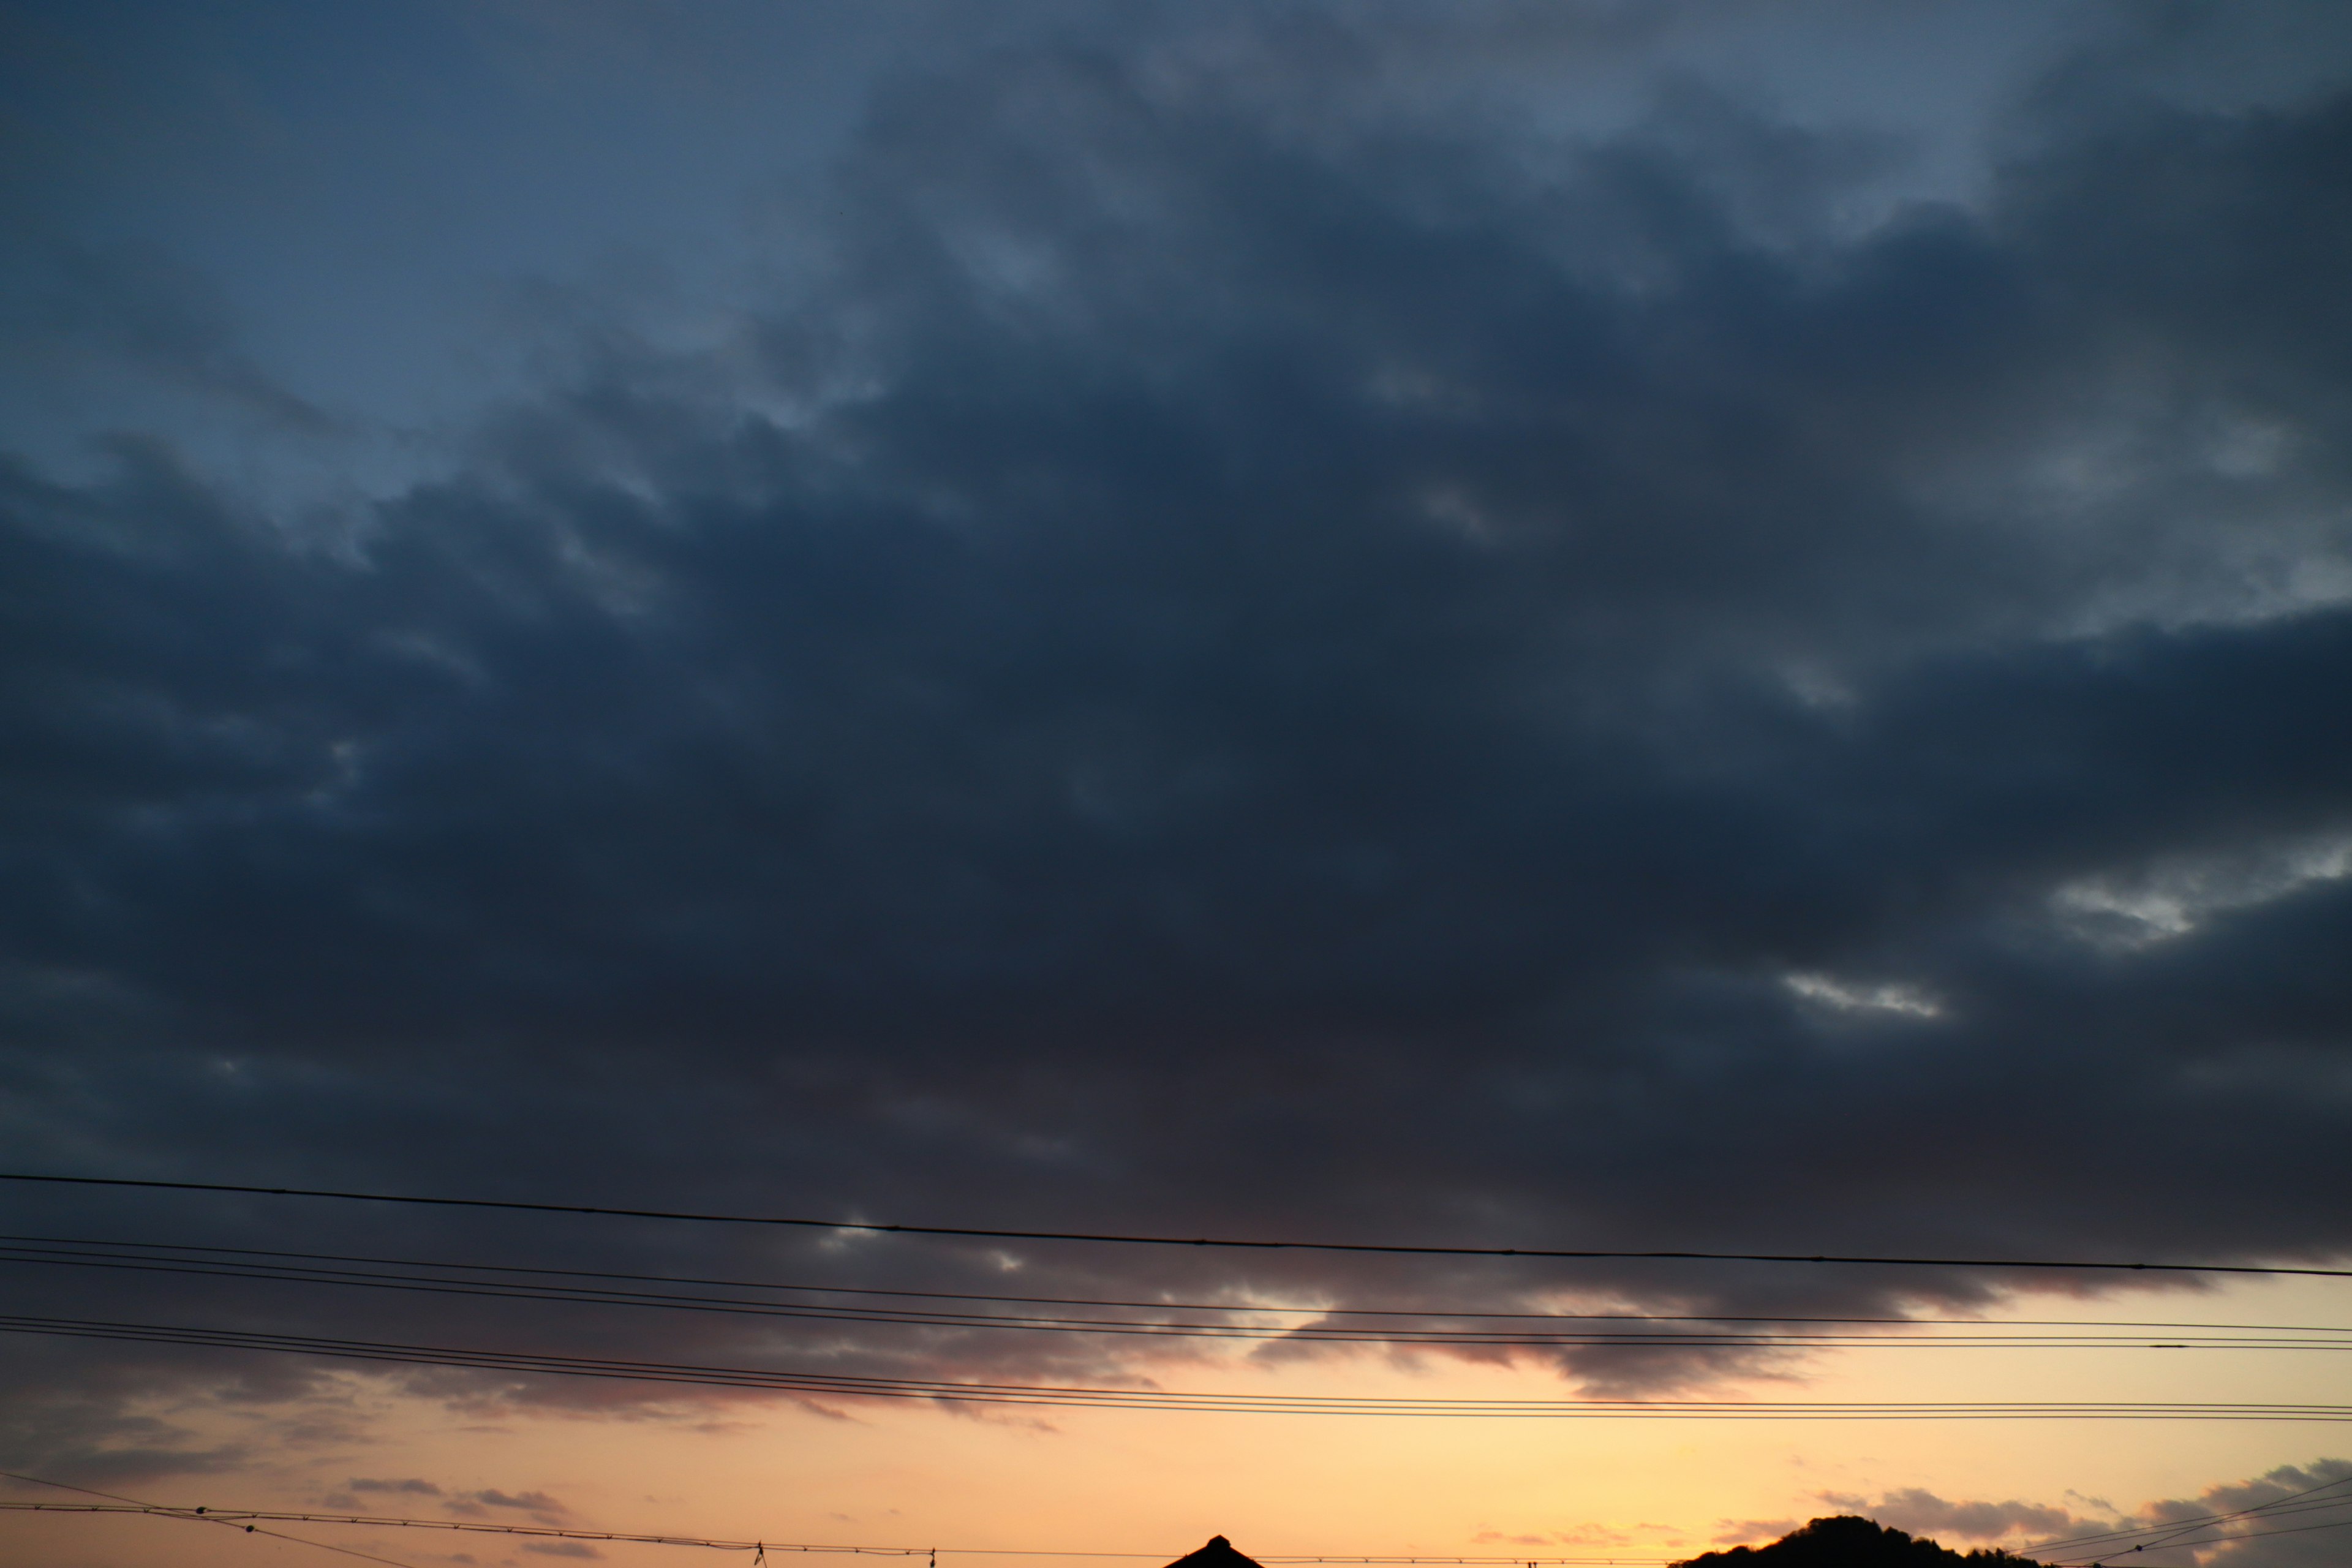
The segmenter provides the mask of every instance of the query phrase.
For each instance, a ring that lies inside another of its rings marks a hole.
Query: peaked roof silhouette
[[[1234,1548],[1223,1535],[1215,1535],[1202,1547],[1176,1560],[1167,1568],[1262,1568],[1256,1562]]]

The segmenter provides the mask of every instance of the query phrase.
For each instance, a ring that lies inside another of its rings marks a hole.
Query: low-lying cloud
[[[2019,1537],[2048,1538],[2113,1526],[2110,1520],[2088,1521],[2062,1506],[2019,1501],[1948,1500],[1924,1489],[1911,1488],[1889,1492],[1874,1500],[1859,1495],[1822,1492],[1820,1500],[1843,1511],[1861,1514],[1916,1535],[1973,1542],[2012,1543]]]
[[[2071,1497],[2067,1504],[1946,1500],[1925,1489],[1904,1489],[1876,1496],[1822,1491],[1820,1501],[1843,1512],[1859,1513],[1909,1532],[1949,1542],[1990,1543],[2032,1557],[2066,1562],[2115,1558],[2158,1549],[2195,1561],[2202,1568],[2295,1568],[2343,1560],[2342,1528],[2352,1528],[2352,1461],[2323,1458],[2304,1465],[2283,1465],[2260,1477],[2207,1487],[2194,1499],[2158,1500],[2127,1511]]]

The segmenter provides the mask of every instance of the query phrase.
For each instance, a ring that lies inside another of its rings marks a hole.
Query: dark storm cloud
[[[2230,1258],[2342,1255],[2348,1125],[2352,612],[2345,607],[2352,99],[2225,114],[2145,105],[2051,133],[1975,207],[1915,205],[1853,232],[1840,201],[1885,154],[1685,86],[1631,133],[1583,143],[1454,112],[1310,113],[1247,73],[1156,71],[1081,50],[1018,52],[885,96],[841,171],[829,283],[705,354],[598,336],[577,379],[486,426],[465,462],[335,528],[287,528],[137,437],[87,487],[12,466],[5,484],[7,1132],[22,1166],[966,1223],[1543,1245]],[[634,1266],[941,1286],[1005,1276],[986,1252],[11,1193],[26,1232],[146,1235],[409,1255],[615,1256]],[[1694,1310],[1788,1313],[1991,1299],[1998,1275],[1405,1268],[1031,1249],[1019,1278],[1045,1294],[1296,1290],[1330,1300],[1496,1301],[1554,1286]],[[338,1331],[723,1361],[793,1349],[791,1336],[711,1322],[527,1316],[350,1294]],[[843,1365],[1108,1376],[1133,1359],[1118,1345],[938,1331],[828,1347]],[[1769,1357],[1588,1352],[1564,1363],[1594,1389],[1658,1386]],[[290,1323],[289,1299],[182,1279],[173,1312]],[[127,1316],[113,1286],[58,1269],[27,1290],[54,1310]],[[65,1399],[86,1363],[16,1350],[16,1376]],[[114,1368],[215,1368],[140,1349]]]
[[[341,424],[315,405],[281,385],[241,347],[231,310],[198,274],[152,250],[126,247],[112,254],[74,253],[57,258],[52,274],[26,290],[37,304],[12,323],[13,349],[51,361],[60,373],[68,376],[90,363],[118,366],[204,398],[216,400],[285,430],[312,436],[336,434]]]
[[[191,1429],[153,1416],[133,1414],[124,1408],[142,1392],[107,1388],[94,1396],[58,1394],[46,1388],[28,1392],[17,1377],[6,1424],[0,1433],[9,1462],[51,1477],[67,1476],[84,1486],[132,1485],[161,1477],[234,1472],[252,1461],[253,1451],[243,1444],[205,1445]],[[58,1382],[54,1367],[43,1381]]]

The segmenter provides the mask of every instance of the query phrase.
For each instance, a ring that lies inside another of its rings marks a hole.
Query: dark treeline
[[[1693,1558],[1676,1568],[1945,1568],[1964,1563],[1984,1568],[2043,1568],[2036,1561],[1998,1549],[1977,1548],[1964,1554],[1859,1516],[1844,1515],[1817,1519],[1778,1541],[1759,1548],[1741,1546]]]
[[[1965,1563],[1977,1568],[2050,1568],[2047,1564],[1999,1549],[1978,1548],[1964,1554],[1859,1516],[1844,1515],[1816,1519],[1781,1539],[1762,1547],[1738,1546],[1723,1552],[1712,1552],[1676,1564],[1675,1568],[1946,1568]],[[1175,1561],[1168,1568],[1261,1568],[1261,1564],[1232,1546],[1226,1538],[1219,1534],[1201,1549]]]

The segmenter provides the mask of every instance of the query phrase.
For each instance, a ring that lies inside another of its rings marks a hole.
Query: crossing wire
[[[769,1542],[753,1538],[709,1538],[672,1532],[634,1532],[533,1524],[516,1524],[304,1511],[142,1503],[126,1500],[100,1504],[0,1501],[0,1510],[89,1515],[137,1515],[222,1524],[249,1531],[260,1523],[299,1522],[388,1529],[394,1528],[613,1543],[664,1545],[745,1552],[912,1557],[970,1556],[1166,1561],[1167,1553],[999,1548],[950,1548]],[[2057,1562],[2093,1565],[2116,1554],[2171,1547],[2184,1549],[2352,1526],[2352,1519],[2268,1530],[2243,1531],[2197,1542],[2179,1538],[2247,1518],[2266,1521],[2342,1505],[2350,1499],[2284,1509],[2281,1500],[2203,1520],[2080,1539],[2106,1543]],[[1575,1565],[1665,1564],[1670,1559],[1640,1557],[1413,1556],[1263,1554],[1255,1560],[1267,1564],[1453,1565],[1456,1568],[1506,1568],[1523,1563],[1529,1568],[1571,1568]],[[258,1533],[381,1563],[389,1559],[266,1530]],[[2074,1544],[2062,1541],[2027,1548],[2037,1552]],[[2129,1543],[2136,1534],[2152,1537],[2136,1545]]]
[[[2086,1568],[2098,1568],[2106,1560],[2126,1550],[2135,1553],[2145,1551],[2195,1550],[2209,1546],[2230,1545],[2244,1541],[2352,1527],[2352,1520],[2340,1520],[2321,1524],[2295,1526],[2274,1530],[2258,1530],[2221,1535],[2202,1541],[2171,1540],[2126,1548],[2109,1548],[2086,1557],[2061,1560],[2063,1564],[2080,1564]]]
[[[413,1271],[486,1268],[400,1259],[352,1259],[283,1252],[266,1255],[275,1259],[319,1258],[319,1263],[256,1262],[255,1257],[183,1256],[228,1250],[180,1245],[69,1242],[34,1246],[0,1239],[0,1262],[180,1274],[205,1278],[320,1285],[527,1301],[644,1308],[884,1326],[975,1329],[1190,1339],[1539,1348],[1615,1347],[1664,1348],[2115,1348],[2352,1351],[2352,1330],[2265,1328],[2258,1332],[2206,1333],[2189,1324],[2142,1325],[2132,1334],[2080,1331],[2098,1325],[2073,1324],[2074,1332],[2022,1331],[2022,1326],[1975,1323],[1978,1332],[1902,1336],[1781,1328],[1770,1331],[1728,1325],[1770,1320],[1706,1320],[1689,1315],[1671,1321],[1727,1326],[1663,1331],[1609,1329],[1539,1331],[1398,1326],[1376,1329],[1305,1323],[1277,1326],[950,1311],[946,1310],[769,1302],[526,1280],[465,1278]],[[1164,1304],[1152,1310],[1252,1314],[1265,1309]],[[395,1274],[327,1267],[344,1260],[412,1271]],[[735,1288],[796,1291],[812,1287],[736,1283]],[[1923,1319],[1878,1319],[1856,1322],[1918,1326]],[[1453,1313],[1379,1313],[1444,1319]],[[1288,1310],[1318,1317],[1314,1308]],[[1562,1321],[1593,1321],[1563,1314]]]
[[[2037,1552],[2071,1548],[2081,1553],[2068,1562],[2092,1562],[2125,1551],[2138,1552],[2168,1545],[2209,1545],[2253,1534],[2298,1533],[2309,1531],[2352,1526],[2352,1518],[2280,1531],[2242,1532],[2204,1542],[2188,1542],[2179,1538],[2234,1522],[2323,1511],[2352,1506],[2352,1495],[2321,1499],[2317,1495],[2352,1485],[2352,1475],[2326,1481],[2236,1510],[2161,1521],[2151,1525],[2042,1542],[2028,1549]]]
[[[0,1503],[0,1508],[26,1510],[100,1512],[104,1511],[153,1512],[224,1525],[251,1534],[257,1534],[327,1552],[384,1564],[391,1568],[410,1568],[406,1565],[361,1551],[261,1528],[257,1522],[236,1523],[226,1520],[208,1518],[205,1510],[174,1510],[165,1506],[146,1503],[114,1494],[26,1475],[0,1471],[1,1478],[111,1500],[109,1505],[49,1505],[16,1502]]]
[[[841,1543],[800,1543],[544,1526],[303,1511],[121,1502],[93,1504],[44,1503],[5,1500],[0,1510],[86,1515],[140,1515],[220,1524],[249,1531],[259,1522],[297,1522],[435,1531],[614,1543],[666,1545],[746,1552],[913,1557],[967,1556],[1164,1561],[1167,1553],[999,1548],[934,1548]],[[2352,1526],[2352,1520],[2231,1533],[2200,1542],[2177,1539],[2229,1521],[2259,1517],[2263,1521],[2345,1504],[2336,1501],[2291,1510],[2269,1504],[2180,1526],[2159,1526],[2115,1534],[2123,1538],[2059,1563],[2094,1565],[2120,1552],[2189,1548]],[[1572,1568],[1576,1565],[1654,1565],[1669,1563],[1670,1559],[1640,1557],[1415,1556],[1263,1554],[1255,1560],[1266,1564],[1454,1565],[1457,1568],[1506,1568],[1523,1563],[1529,1568]],[[264,1530],[258,1533],[381,1563],[392,1561],[349,1549]],[[2162,1535],[2136,1546],[2127,1543],[2135,1534]],[[2057,1542],[2027,1549],[2045,1552]]]
[[[1109,1409],[1391,1417],[2043,1420],[2255,1420],[2286,1422],[2352,1422],[2352,1405],[2262,1402],[1788,1401],[1414,1399],[1238,1394],[965,1382],[708,1366],[635,1360],[350,1340],[269,1332],[5,1314],[0,1331],[87,1339],[270,1352],[377,1363],[459,1367],[521,1374],[550,1373],[699,1386],[755,1389],[850,1398],[910,1398],[940,1403]]]
[[[1855,1266],[2151,1272],[2352,1278],[2352,1268],[2244,1264],[1738,1252],[1676,1249],[1582,1249],[1257,1239],[976,1227],[714,1213],[234,1184],[0,1172],[0,1180],[85,1186],[229,1194],[704,1223],[811,1228],[830,1231],[999,1240],[1024,1240],[1160,1247],[1576,1260],[1656,1260]]]
[[[595,1531],[579,1528],[286,1510],[210,1508],[152,1504],[72,1504],[0,1501],[0,1510],[78,1514],[140,1515],[240,1524],[248,1521],[328,1523],[361,1527],[410,1529],[601,1542],[696,1547],[730,1552],[936,1558],[948,1556],[1134,1560],[1168,1563],[1182,1553],[1108,1552],[1009,1548],[939,1548],[831,1543],[797,1543],[746,1539],[708,1538],[681,1534]],[[1577,1565],[1664,1564],[1671,1560],[1657,1557],[1482,1556],[1350,1556],[1264,1554],[1255,1560],[1268,1564],[1447,1565],[1451,1568],[1510,1568],[1515,1565],[1573,1568]]]
[[[561,1280],[593,1280],[925,1301],[1340,1319],[1429,1319],[1508,1322],[1635,1323],[1707,1325],[1809,1325],[1854,1327],[1953,1327],[2068,1330],[2150,1330],[2337,1337],[2352,1336],[2352,1326],[2093,1319],[2027,1320],[1900,1315],[1842,1316],[1618,1312],[1504,1311],[1428,1305],[1403,1307],[1289,1306],[1257,1302],[1213,1302],[1011,1295],[658,1275],[605,1269],[581,1269],[214,1246],[69,1237],[0,1235],[0,1251],[21,1249],[20,1261],[59,1261],[118,1247],[125,1258],[199,1254],[198,1261],[221,1260],[224,1268],[250,1260],[257,1269],[279,1266],[266,1260],[294,1259],[293,1268],[323,1274],[345,1271],[310,1268],[311,1265],[362,1264],[388,1268],[441,1269],[476,1275],[519,1275]]]

